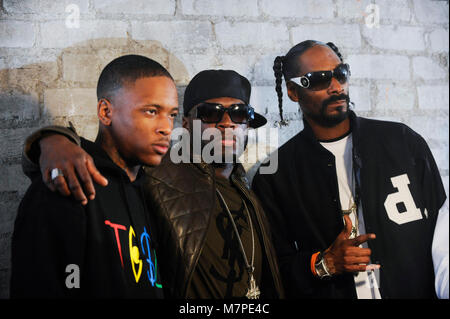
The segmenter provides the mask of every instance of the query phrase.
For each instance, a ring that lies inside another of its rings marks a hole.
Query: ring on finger
[[[59,176],[64,176],[64,175],[61,169],[57,168],[55,168],[51,170],[51,177],[52,181],[55,179]]]

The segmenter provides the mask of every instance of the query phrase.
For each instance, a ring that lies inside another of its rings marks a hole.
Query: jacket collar
[[[352,133],[353,149],[353,157],[354,163],[356,167],[361,168],[362,164],[360,152],[362,143],[361,136],[361,128],[362,118],[357,116],[354,111],[350,110],[349,113],[350,125],[350,129]],[[328,151],[320,145],[311,127],[307,121],[303,119],[304,124],[304,128],[302,132],[306,140],[310,141],[312,145],[315,145],[320,151],[329,153]],[[303,154],[297,153],[298,157]],[[300,151],[297,147],[297,152],[301,152]]]
[[[231,176],[235,178],[239,181],[243,183],[247,188],[251,188],[247,177],[246,172],[242,164],[237,162],[234,166]],[[203,161],[200,163],[193,163],[193,165],[203,172],[203,173],[211,176],[214,177],[214,169],[211,164],[204,163]]]

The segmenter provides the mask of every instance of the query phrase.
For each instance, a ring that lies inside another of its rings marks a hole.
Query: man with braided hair
[[[349,86],[350,69],[334,44],[309,40],[297,44],[284,56],[276,57],[274,66],[281,121],[285,125],[282,110],[282,76],[285,80],[289,98],[298,103],[303,115],[304,129],[281,147],[273,156],[278,156],[279,170],[271,175],[257,173],[253,181],[253,188],[261,200],[271,223],[287,297],[296,298],[434,298],[445,290],[448,298],[448,210],[443,209],[446,196],[439,173],[432,155],[424,139],[404,124],[360,118],[350,109]],[[447,250],[443,257],[437,252]]]

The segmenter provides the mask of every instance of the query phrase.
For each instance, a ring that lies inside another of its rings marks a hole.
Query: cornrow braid
[[[336,54],[339,58],[341,62],[343,62],[343,58],[341,54],[335,44],[331,42],[327,42],[326,45],[330,47]]]
[[[282,66],[284,57],[282,56],[277,56],[274,61],[273,69],[275,78],[275,82],[276,84],[275,89],[277,93],[278,99],[278,105],[280,117],[281,121],[280,120],[280,125],[287,125],[286,121],[284,121],[283,114],[283,102],[282,81],[282,75],[283,77]]]

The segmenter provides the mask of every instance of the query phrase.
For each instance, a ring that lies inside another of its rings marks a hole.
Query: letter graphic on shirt
[[[129,235],[129,248],[132,267],[132,268],[136,283],[139,281],[142,271],[143,262],[142,261],[139,257],[140,257],[138,246],[133,246],[132,243],[132,238],[135,237],[135,233],[133,228],[130,224]],[[137,274],[136,271],[135,264],[139,264],[139,268]]]
[[[155,265],[155,275],[156,287],[158,288],[162,288],[162,284],[157,282],[158,280],[158,269],[157,260],[156,251],[154,251]]]
[[[415,204],[411,193],[408,186],[410,182],[407,174],[403,174],[391,178],[392,185],[399,191],[388,195],[384,203],[385,208],[388,216],[391,220],[399,225],[418,220],[422,219],[422,215],[420,209],[417,208]],[[403,203],[406,209],[404,212],[400,212],[397,204],[401,204],[399,203]]]
[[[126,227],[122,225],[118,224],[111,223],[109,220],[105,220],[105,224],[108,225],[114,229],[115,235],[116,240],[120,257],[121,261],[122,267],[124,267],[122,255],[121,246],[118,232],[119,228],[121,230],[126,230]]]
[[[145,260],[147,261],[149,265],[149,269],[147,272],[148,278],[152,286],[155,286],[156,279],[155,266],[153,262],[151,257],[150,242],[150,236],[147,232],[145,227],[144,226],[144,231],[141,236],[141,247],[144,254],[148,256],[149,257]],[[145,241],[147,249],[145,249],[144,245],[144,241]]]

